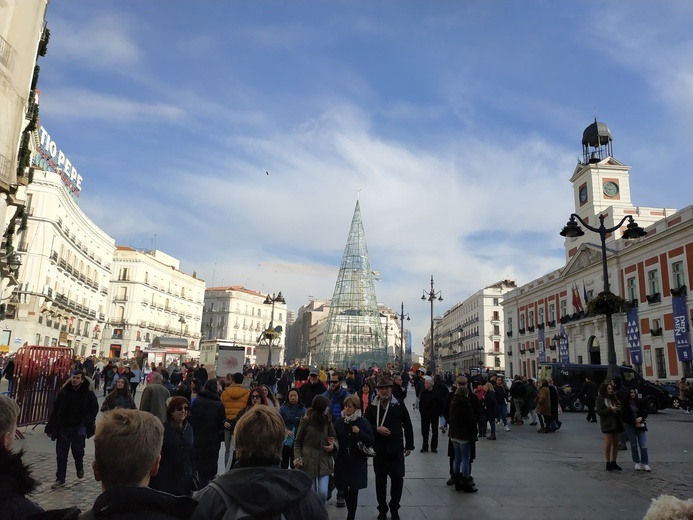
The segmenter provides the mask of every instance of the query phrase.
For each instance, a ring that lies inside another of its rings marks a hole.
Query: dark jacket
[[[199,504],[190,497],[174,496],[146,487],[115,487],[107,490],[97,497],[92,509],[80,515],[78,520],[187,520]]]
[[[431,419],[434,419],[442,415],[445,396],[448,392],[446,387],[444,393],[440,386],[434,384],[433,388],[430,390],[423,389],[419,395],[419,409],[421,416]]]
[[[410,417],[405,404],[393,397],[389,405],[387,414],[383,421],[384,410],[382,406],[380,419],[383,425],[391,431],[391,435],[385,436],[377,434],[377,426],[378,407],[380,400],[377,396],[367,408],[365,417],[370,423],[374,434],[375,440],[374,446],[377,453],[391,454],[402,453],[405,449],[410,450],[414,449],[413,429]]]
[[[192,426],[194,438],[194,449],[195,465],[201,477],[213,478],[217,473],[218,461],[220,444],[224,437],[224,422],[226,418],[224,406],[217,393],[203,390],[194,400],[191,406],[191,412],[188,423]]]
[[[168,421],[164,423],[164,436],[159,469],[157,475],[151,478],[149,486],[154,489],[175,495],[183,496],[190,495],[192,491],[192,477],[194,469],[193,460],[194,439],[192,427],[184,422],[182,432],[173,424]]]
[[[510,395],[512,399],[525,399],[526,387],[525,383],[520,380],[515,380],[512,384],[509,391]]]
[[[200,380],[202,384],[206,383],[209,378],[208,371],[203,367],[199,367],[195,372],[195,377]]]
[[[449,426],[449,432],[448,434],[450,439],[458,439],[471,442],[477,441],[477,421],[469,397],[455,394],[451,402],[448,422]],[[476,397],[471,398],[476,400]]]
[[[621,416],[622,411],[616,411],[607,404],[604,396],[599,396],[596,401],[596,412],[599,416],[600,420],[600,425],[602,433],[614,433],[623,431],[623,422]]]
[[[318,380],[316,383],[312,384],[309,382],[301,386],[299,392],[303,405],[307,408],[311,407],[314,397],[318,395],[322,395],[327,390],[324,384]]]
[[[347,425],[341,417],[335,422],[335,429],[339,443],[339,449],[336,456],[334,477],[336,489],[365,489],[368,484],[368,463],[367,456],[356,446],[359,441],[368,446],[373,446],[374,442],[373,432],[370,423],[362,416]],[[360,431],[356,434],[352,433],[352,426],[357,426]]]
[[[646,405],[640,398],[631,399],[629,395],[622,404],[622,417],[623,423],[635,426],[635,419],[640,416],[644,422],[648,414]],[[637,415],[634,414],[631,405],[634,404],[637,410]]]
[[[237,467],[216,478],[214,482],[228,494],[232,502],[236,503],[254,518],[271,518],[283,514],[287,520],[329,520],[329,516],[319,497],[311,488],[313,480],[303,472],[271,466],[244,467],[239,463]],[[208,486],[194,496],[200,503],[189,520],[221,520],[226,509],[225,502],[215,489]]]
[[[306,408],[300,402],[295,405],[288,404],[287,402],[280,407],[279,412],[283,419],[287,430],[297,429],[301,418],[306,412]]]
[[[589,400],[593,401],[597,399],[598,393],[598,387],[595,382],[590,380],[585,382],[582,387],[580,397],[585,400]]]
[[[30,470],[22,461],[23,451],[16,453],[10,452],[0,445],[0,517],[4,520],[25,520],[28,515],[41,512],[41,508],[25,496],[34,491],[38,483],[32,478]]]
[[[89,382],[85,380],[76,390],[69,384],[60,391],[56,400],[45,430],[46,434],[55,439],[62,427],[85,427],[88,439],[93,435],[95,428],[95,422],[99,409],[96,395],[89,388]]]
[[[494,385],[494,390],[496,398],[498,405],[502,405],[507,402],[507,398],[508,398],[505,386],[501,384]]]

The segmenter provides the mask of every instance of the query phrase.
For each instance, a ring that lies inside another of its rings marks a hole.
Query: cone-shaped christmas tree
[[[388,356],[381,316],[378,310],[374,286],[373,274],[371,270],[361,215],[359,202],[357,201],[330,308],[322,340],[317,349],[316,358],[317,364],[325,367],[350,368],[354,366],[369,366],[376,365],[385,366]]]

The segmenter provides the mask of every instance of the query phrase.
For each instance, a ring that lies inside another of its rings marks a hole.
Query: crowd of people
[[[71,376],[60,390],[44,432],[56,441],[56,476],[53,489],[64,487],[71,452],[77,479],[85,478],[84,457],[86,439],[94,437],[95,455],[92,472],[104,491],[84,514],[76,507],[45,513],[25,497],[37,487],[19,454],[9,450],[18,414],[17,405],[10,398],[0,396],[0,467],[13,468],[18,484],[10,502],[2,502],[3,511],[16,511],[14,518],[52,518],[73,519],[146,517],[149,510],[158,519],[220,519],[230,512],[257,518],[328,518],[325,505],[335,495],[337,507],[346,507],[348,520],[355,520],[359,491],[368,486],[368,459],[372,457],[379,520],[398,520],[405,475],[405,458],[415,449],[413,426],[405,400],[411,384],[417,397],[413,406],[421,418],[422,453],[438,453],[440,435],[447,435],[448,485],[461,492],[475,493],[478,489],[471,471],[479,439],[497,440],[495,428],[539,424],[539,433],[553,433],[561,429],[559,395],[551,380],[516,376],[509,385],[500,374],[479,378],[459,376],[451,380],[422,368],[414,372],[372,369],[339,371],[308,368],[247,367],[224,378],[210,377],[204,366],[153,363],[141,369],[137,361],[104,363],[90,358],[74,363]],[[618,377],[600,387],[588,380],[582,388],[590,422],[601,422],[607,471],[622,470],[616,461],[619,448],[629,441],[635,470],[651,471],[646,443],[647,411],[634,390],[626,391]],[[223,445],[225,471],[218,476],[218,460]],[[143,386],[138,408],[134,398],[137,387]],[[99,407],[96,395],[103,386],[103,401]],[[118,514],[104,515],[109,508]]]

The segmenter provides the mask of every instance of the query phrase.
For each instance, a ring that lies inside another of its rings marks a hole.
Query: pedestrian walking
[[[499,376],[496,380],[494,387],[495,394],[498,406],[497,411],[499,418],[503,425],[505,431],[510,431],[508,424],[508,410],[507,406],[508,396],[503,377]]]
[[[525,402],[526,386],[521,377],[518,373],[515,377],[509,391],[511,397],[513,401],[514,409],[515,410],[512,422],[513,424],[520,425],[524,424],[522,417],[522,408]]]
[[[586,377],[580,393],[580,398],[586,407],[588,411],[586,418],[587,421],[596,423],[597,421],[595,410],[595,406],[598,395],[598,388],[597,383]]]
[[[166,416],[167,402],[171,395],[168,389],[163,386],[163,375],[157,372],[153,372],[150,382],[142,393],[140,404],[140,410],[148,412],[158,417],[162,423],[166,422]]]
[[[442,414],[445,397],[439,387],[435,387],[434,380],[431,376],[423,376],[424,385],[419,395],[419,409],[421,421],[422,447],[420,451],[424,453],[429,451],[429,432],[431,439],[430,448],[433,453],[437,453],[438,449],[438,436],[439,418]],[[447,394],[447,388],[445,388],[445,394]]]
[[[216,379],[207,380],[202,390],[191,405],[189,422],[193,429],[194,443],[194,455],[195,467],[198,473],[200,487],[206,486],[217,474],[220,445],[224,438],[224,423],[226,419],[225,410],[218,393],[218,385]]]
[[[56,443],[56,454],[57,462],[56,479],[52,487],[55,489],[64,485],[66,478],[68,455],[71,450],[74,459],[77,478],[81,480],[84,476],[84,467],[83,463],[86,439],[94,434],[96,418],[99,408],[96,396],[89,388],[89,384],[85,379],[84,372],[78,370],[71,376],[70,384],[63,387],[56,398],[49,420],[44,430]]]
[[[319,395],[314,397],[312,404],[300,421],[294,444],[294,466],[308,474],[312,478],[314,483],[313,488],[324,504],[328,501],[330,477],[334,471],[334,460],[332,453],[339,447],[329,408],[330,402],[328,398]]]
[[[137,408],[133,398],[130,393],[128,380],[124,378],[120,378],[116,382],[115,386],[103,402],[101,408],[102,413],[118,408],[136,409]]]
[[[477,423],[471,403],[467,386],[460,383],[456,390],[450,406],[449,419],[449,436],[453,445],[454,455],[452,481],[457,491],[472,492],[478,491],[471,476],[471,460],[472,446],[477,440]]]
[[[368,484],[368,465],[367,456],[359,446],[373,447],[374,441],[373,433],[370,424],[362,415],[358,396],[350,395],[344,400],[344,407],[340,417],[335,423],[335,430],[339,448],[336,456],[334,477],[336,490],[343,490],[347,513],[346,520],[354,520],[358,503],[358,494],[360,489],[365,489]]]
[[[376,385],[377,396],[369,406],[366,412],[366,417],[375,433],[375,449],[376,455],[373,459],[373,467],[375,475],[376,493],[379,514],[377,520],[386,520],[389,510],[392,520],[399,520],[399,512],[405,473],[405,457],[409,456],[414,447],[413,429],[410,417],[405,405],[392,396],[392,382],[386,373],[378,381]],[[389,477],[391,483],[389,504],[387,500],[387,481]]]
[[[286,436],[283,445],[282,454],[281,467],[287,469],[293,469],[294,453],[293,447],[295,438],[301,419],[307,410],[300,401],[300,396],[297,388],[293,388],[288,391],[284,404],[280,407],[279,412],[284,422],[286,430]]]
[[[243,386],[244,377],[242,373],[238,372],[233,374],[231,384],[224,389],[221,396],[221,400],[225,409],[226,419],[224,427],[224,443],[225,447],[224,462],[226,466],[233,451],[233,433],[238,412],[246,406],[249,399],[249,390]]]
[[[540,380],[540,388],[539,388],[536,400],[536,412],[538,415],[540,426],[539,433],[549,433],[551,424],[551,399],[548,381],[545,379]]]

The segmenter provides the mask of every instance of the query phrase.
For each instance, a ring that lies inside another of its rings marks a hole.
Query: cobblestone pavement
[[[439,453],[420,453],[421,437],[418,412],[411,410],[411,396],[408,405],[414,425],[416,450],[406,460],[405,488],[402,501],[401,517],[406,520],[460,518],[461,512],[468,518],[500,519],[563,520],[590,518],[616,520],[642,519],[651,499],[665,493],[684,498],[693,497],[693,482],[690,477],[693,466],[693,417],[671,409],[648,418],[648,443],[652,473],[635,472],[629,451],[621,451],[618,458],[624,472],[606,472],[602,458],[602,437],[598,424],[586,423],[583,414],[564,413],[562,430],[554,434],[538,436],[530,425],[512,426],[509,433],[497,428],[497,441],[480,440],[477,445],[477,457],[473,469],[479,492],[473,495],[458,493],[444,483],[448,479],[447,436],[440,436]],[[86,441],[85,478],[78,481],[70,456],[66,485],[56,490],[50,488],[55,479],[55,444],[38,428],[21,429],[26,439],[16,441],[14,449],[26,449],[25,461],[32,465],[35,477],[43,483],[31,498],[47,510],[77,505],[82,510],[89,509],[102,490],[92,475],[93,440]],[[369,468],[369,487],[360,492],[357,518],[373,520],[377,516],[373,472]],[[327,504],[330,519],[339,520],[346,518],[346,510],[335,508],[334,499]],[[223,448],[219,455],[223,463]]]

